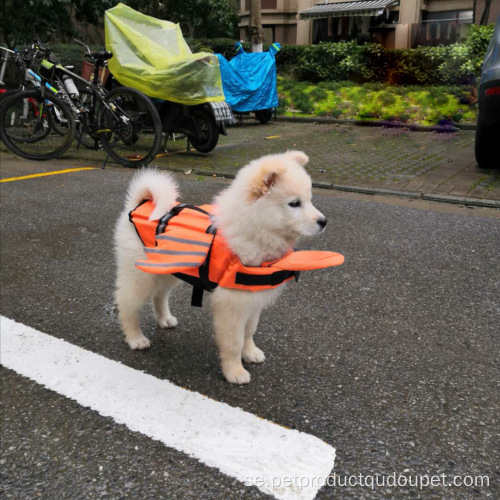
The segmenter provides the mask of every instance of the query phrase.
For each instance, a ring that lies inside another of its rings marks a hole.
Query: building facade
[[[469,24],[474,22],[479,23],[485,7],[485,0],[357,0],[353,1],[337,0],[261,0],[262,23],[265,43],[276,41],[285,44],[313,44],[325,41],[333,42],[351,40],[361,42],[377,42],[388,48],[409,48],[421,45],[435,45],[455,43],[465,38]],[[247,39],[250,14],[250,0],[240,0],[240,39]],[[492,0],[488,19],[488,23],[494,23],[500,13],[500,0]]]

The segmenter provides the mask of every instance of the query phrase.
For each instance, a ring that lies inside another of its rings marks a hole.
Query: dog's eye
[[[298,198],[297,200],[293,200],[292,202],[288,203],[289,206],[293,208],[297,208],[301,206],[301,202]]]

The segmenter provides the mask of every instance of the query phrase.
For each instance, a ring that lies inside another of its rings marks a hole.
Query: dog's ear
[[[304,166],[309,162],[309,158],[304,152],[295,150],[289,150],[291,151],[287,151],[286,156],[291,159],[292,159],[301,165]]]
[[[253,178],[250,195],[251,199],[255,200],[263,196],[270,191],[277,182],[279,178],[284,172],[286,169],[285,165],[278,163],[275,161],[267,161],[260,164]]]

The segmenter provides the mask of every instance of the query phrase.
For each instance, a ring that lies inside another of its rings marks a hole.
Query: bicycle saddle
[[[105,61],[110,59],[113,57],[113,53],[108,51],[103,50],[105,51],[99,51],[91,52],[87,55],[93,59],[101,61]]]

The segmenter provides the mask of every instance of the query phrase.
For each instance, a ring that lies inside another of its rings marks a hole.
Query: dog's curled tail
[[[150,220],[155,220],[160,218],[174,206],[178,196],[177,184],[172,175],[154,168],[142,168],[133,178],[129,186],[126,199],[126,208],[128,212],[136,207],[144,200],[148,199],[153,201],[155,205],[155,210],[151,213]]]

